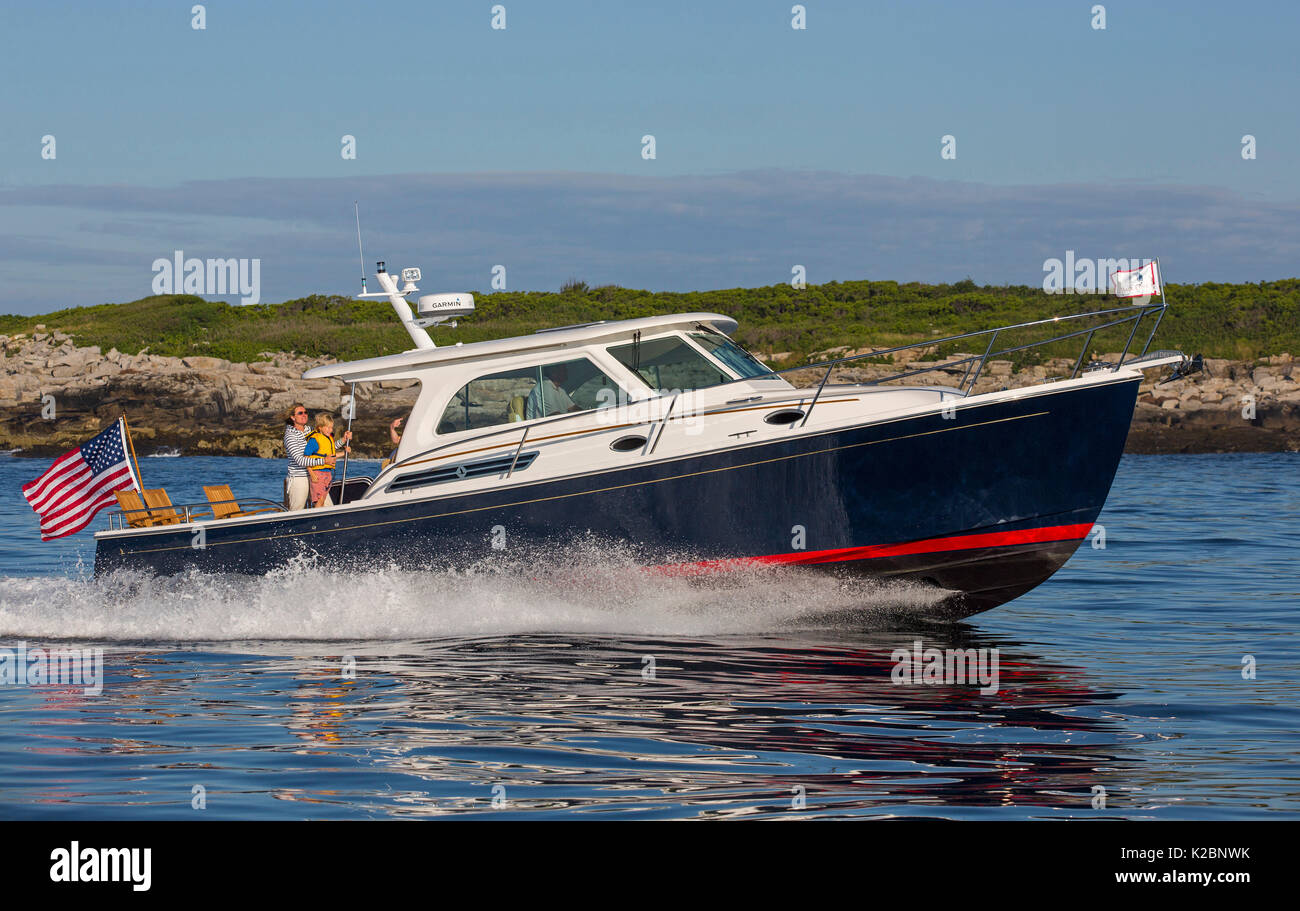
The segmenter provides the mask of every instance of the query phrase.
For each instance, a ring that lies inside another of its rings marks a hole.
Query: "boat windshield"
[[[773,372],[725,335],[706,332],[691,333],[691,337],[696,341],[710,354],[744,379],[768,375]]]
[[[607,348],[609,353],[656,391],[675,390],[687,391],[718,385],[733,380],[680,336],[675,335]]]

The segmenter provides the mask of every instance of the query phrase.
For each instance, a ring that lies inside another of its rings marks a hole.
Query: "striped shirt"
[[[288,477],[307,477],[307,467],[315,467],[324,464],[324,458],[316,457],[308,457],[304,455],[307,439],[306,432],[299,430],[293,423],[286,426],[284,437],[284,445],[288,462]]]

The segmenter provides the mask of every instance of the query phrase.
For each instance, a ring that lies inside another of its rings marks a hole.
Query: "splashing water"
[[[192,572],[170,578],[123,570],[101,577],[5,577],[0,580],[0,637],[65,638],[124,641],[182,641],[404,639],[542,632],[587,632],[658,635],[751,633],[793,628],[878,624],[882,618],[926,612],[950,593],[923,585],[830,576],[789,567],[758,567],[706,577],[684,578],[639,570],[635,553],[592,545],[572,547],[548,564],[526,555],[465,569],[370,566],[352,571],[305,556],[264,577]]]

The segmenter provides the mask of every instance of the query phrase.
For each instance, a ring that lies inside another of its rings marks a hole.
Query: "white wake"
[[[0,638],[58,638],[113,641],[386,640],[546,632],[695,636],[865,624],[900,614],[920,615],[943,598],[944,591],[918,585],[842,578],[789,568],[768,568],[689,578],[641,570],[633,557],[594,548],[594,553],[569,552],[559,566],[528,559],[465,570],[380,565],[351,571],[304,561],[261,577],[192,573],[171,578],[122,571],[97,579],[86,577],[0,577]]]

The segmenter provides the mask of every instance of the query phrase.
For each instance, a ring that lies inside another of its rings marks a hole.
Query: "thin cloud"
[[[788,282],[793,264],[805,265],[809,282],[866,279],[1040,283],[1043,261],[1072,249],[1081,257],[1160,256],[1171,281],[1253,281],[1294,276],[1300,256],[1300,202],[1250,197],[1219,188],[1134,182],[1006,186],[957,181],[809,171],[763,170],[717,175],[655,178],[566,172],[536,173],[413,174],[362,178],[241,179],[189,182],[170,187],[45,185],[0,189],[0,310],[19,311],[129,299],[149,293],[150,263],[178,248],[198,257],[262,258],[263,300],[280,300],[314,292],[353,292],[359,282],[351,202],[361,200],[367,259],[424,267],[429,287],[484,290],[494,264],[506,265],[510,289],[554,289],[568,277],[660,290],[690,290]],[[43,292],[31,264],[57,267],[60,289]]]

